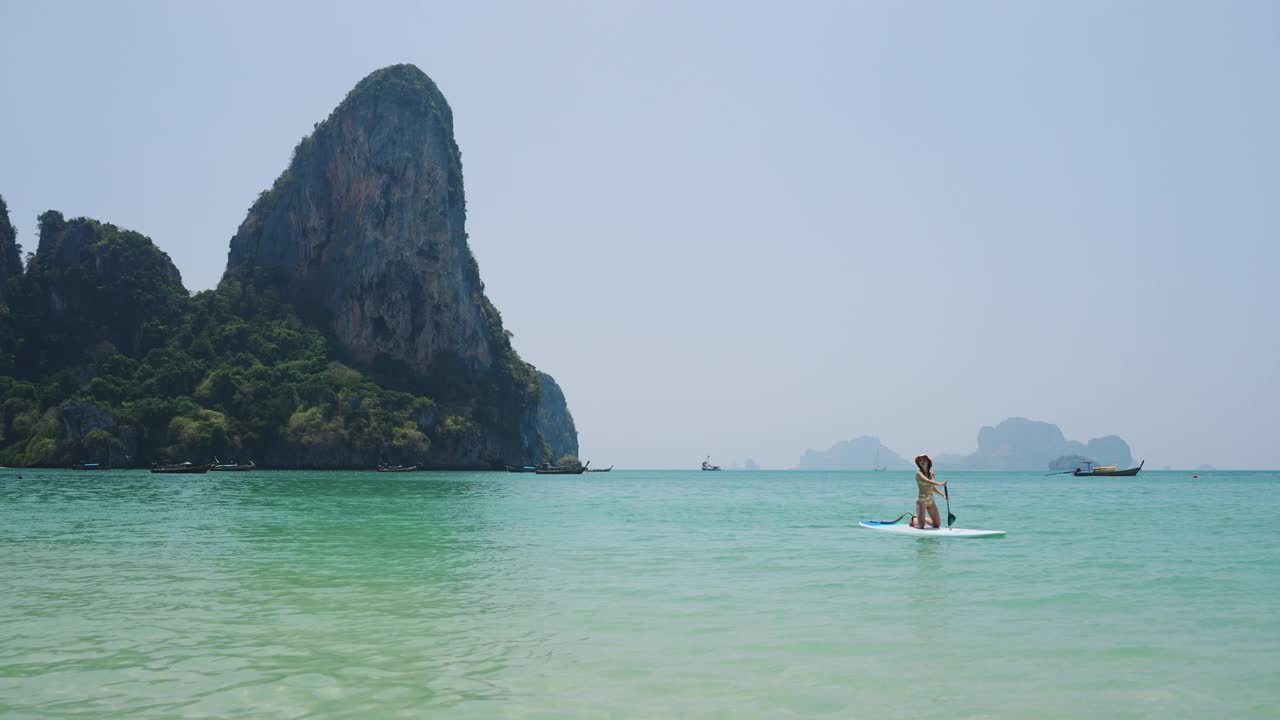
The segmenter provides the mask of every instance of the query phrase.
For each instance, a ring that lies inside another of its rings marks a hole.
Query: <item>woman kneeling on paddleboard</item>
[[[933,497],[935,493],[942,494],[941,488],[947,485],[946,481],[938,482],[932,470],[932,460],[926,454],[915,457],[915,463],[918,469],[915,476],[918,487],[918,495],[916,504],[917,512],[912,518],[911,525],[923,529],[928,527],[926,520],[926,512],[933,528],[940,528],[940,514]]]

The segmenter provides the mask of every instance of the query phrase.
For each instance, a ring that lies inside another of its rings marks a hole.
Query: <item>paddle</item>
[[[953,525],[956,519],[955,515],[951,513],[949,506],[949,500],[948,487],[943,485],[944,497],[946,501],[946,506],[948,511],[947,518],[947,523],[949,528]],[[895,524],[903,518],[913,514],[908,512],[901,515],[893,521],[872,521],[878,524]],[[920,524],[924,525],[923,518]]]
[[[956,518],[951,512],[949,506],[949,500],[948,487],[944,485],[944,497],[946,501],[946,505],[948,512],[947,522],[948,524],[948,529],[952,526]]]

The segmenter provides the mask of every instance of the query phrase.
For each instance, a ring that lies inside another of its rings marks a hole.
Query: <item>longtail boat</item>
[[[576,475],[581,474],[587,471],[588,462],[586,465],[576,465],[554,466],[545,465],[538,467],[535,471],[536,474],[547,475]]]
[[[393,466],[381,465],[377,468],[377,472],[409,472],[418,470],[419,466],[415,464],[411,466],[403,466],[399,465]]]
[[[1115,466],[1094,466],[1089,463],[1085,463],[1085,469],[1077,468],[1072,472],[1073,476],[1080,477],[1093,476],[1124,477],[1137,476],[1146,461],[1144,459],[1139,466],[1122,470],[1117,470]]]
[[[253,461],[247,464],[239,464],[234,462],[228,463],[220,463],[215,457],[215,463],[211,469],[213,471],[251,471],[257,467]]]
[[[166,465],[153,465],[150,470],[151,473],[174,474],[205,474],[213,467],[212,463],[201,465],[194,465],[189,462]]]

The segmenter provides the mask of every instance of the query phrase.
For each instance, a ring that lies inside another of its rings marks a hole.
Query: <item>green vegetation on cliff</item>
[[[161,341],[168,327],[173,325],[188,295],[170,258],[143,235],[84,218],[67,221],[59,212],[47,211],[39,217],[39,245],[24,274],[11,283],[8,295],[15,328],[24,346],[18,349],[20,373],[29,375],[61,369],[78,361],[83,348],[106,341],[125,353],[136,356]]]
[[[488,300],[468,238],[461,161],[448,102],[427,75],[413,65],[396,65],[370,73],[298,147],[288,167],[254,204],[230,242],[226,273],[217,289],[190,296],[170,258],[141,234],[83,218],[68,220],[54,210],[41,215],[38,248],[24,272],[5,211],[0,236],[0,463],[27,465],[95,461],[128,466],[163,460],[253,459],[264,466],[368,467],[382,461],[442,467],[494,467],[545,460],[577,450],[576,430],[559,386],[518,356],[496,307]]]
[[[265,465],[311,467],[369,467],[380,461],[450,465],[451,451],[476,441],[483,429],[527,399],[499,388],[537,380],[505,341],[502,361],[494,366],[509,382],[486,389],[440,377],[442,403],[412,390],[390,372],[362,371],[345,364],[332,339],[303,322],[279,294],[273,271],[261,268],[227,277],[217,289],[189,296],[167,257],[142,235],[85,219],[65,220],[53,211],[41,216],[41,246],[27,273],[12,283],[3,298],[14,311],[0,320],[0,339],[10,339],[15,321],[22,341],[4,349],[16,357],[0,378],[0,465],[30,466],[92,461],[127,467],[168,460],[253,459]],[[493,457],[493,464],[526,459]]]

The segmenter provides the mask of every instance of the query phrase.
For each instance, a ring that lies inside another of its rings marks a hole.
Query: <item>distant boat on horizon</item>
[[[717,465],[712,465],[710,462],[710,456],[708,455],[706,459],[701,464],[701,471],[721,471],[721,467]]]
[[[875,462],[874,460],[872,471],[884,471],[888,468],[880,465],[880,449],[878,444],[876,451]]]

